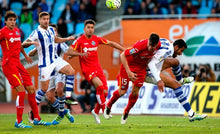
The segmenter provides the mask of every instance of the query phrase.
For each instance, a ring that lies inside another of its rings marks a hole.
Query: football
[[[111,9],[112,10],[118,9],[121,5],[121,0],[106,0],[106,4],[107,8]]]

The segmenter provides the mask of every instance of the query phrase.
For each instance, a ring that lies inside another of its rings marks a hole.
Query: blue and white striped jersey
[[[69,48],[65,42],[61,43],[55,43],[56,48],[56,52],[59,57],[63,58],[64,53],[66,53],[68,49]]]
[[[53,63],[57,56],[55,49],[55,33],[52,27],[50,26],[48,26],[47,30],[44,29],[39,26],[38,27],[38,28],[32,32],[28,39],[32,41],[34,41],[39,43],[39,46],[36,47],[38,52],[38,66],[41,67],[45,67]]]

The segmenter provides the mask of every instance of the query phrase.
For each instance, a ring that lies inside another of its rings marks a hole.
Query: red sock
[[[35,97],[35,93],[31,94],[28,94],[28,101],[33,113],[35,119],[36,117],[39,121],[41,119],[39,115],[38,107],[36,101]]]
[[[138,95],[135,96],[131,93],[130,92],[128,103],[124,111],[124,115],[125,113],[129,113],[130,109],[133,107],[136,102],[138,98]]]
[[[22,121],[22,117],[24,108],[24,104],[25,92],[18,92],[17,98],[16,101],[16,106],[17,114],[17,118],[16,122],[19,123]]]
[[[118,89],[114,91],[112,96],[108,102],[107,105],[107,107],[111,109],[112,105],[121,97],[119,94],[119,90]]]
[[[101,105],[98,103],[96,103],[94,110],[95,113],[98,114],[99,114],[100,108],[101,110]]]

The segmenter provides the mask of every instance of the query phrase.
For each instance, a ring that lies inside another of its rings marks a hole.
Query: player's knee
[[[172,62],[173,67],[174,66],[178,66],[180,64],[178,59],[173,59]]]
[[[35,89],[34,86],[28,86],[24,88],[27,90],[28,94],[34,94],[35,93]]]
[[[119,90],[119,95],[122,96],[128,91],[126,90]]]

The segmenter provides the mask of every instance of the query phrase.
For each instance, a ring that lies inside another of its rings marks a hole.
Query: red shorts
[[[121,67],[120,72],[121,73],[117,76],[118,84],[119,88],[122,90],[127,90],[129,85],[129,81],[131,81],[128,77],[127,73],[124,67]],[[135,86],[140,87],[144,86],[143,85],[143,83],[145,79],[146,71],[144,70],[140,72],[135,72],[135,71],[131,69],[131,71],[137,74],[137,80],[133,82],[132,80],[132,82]]]
[[[106,88],[108,90],[106,78],[104,75],[103,71],[100,67],[99,69],[93,70],[84,71],[83,74],[86,80],[89,81],[89,82],[92,86],[93,84],[91,81],[93,78],[98,77],[102,82],[105,90]]]
[[[2,65],[3,72],[13,89],[14,88],[18,86],[23,85],[24,85],[24,87],[28,86],[33,85],[31,80],[30,76],[24,67],[20,62],[7,62],[6,64]]]

